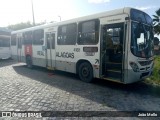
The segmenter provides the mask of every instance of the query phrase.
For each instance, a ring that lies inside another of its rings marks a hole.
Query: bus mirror
[[[125,20],[129,20],[130,18],[129,17],[125,17]]]
[[[154,45],[159,45],[159,39],[156,37],[154,37]]]

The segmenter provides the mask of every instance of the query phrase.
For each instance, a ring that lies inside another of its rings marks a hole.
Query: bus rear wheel
[[[27,56],[26,59],[27,66],[28,68],[32,68],[33,67],[32,62],[32,60],[30,56]]]
[[[93,69],[90,63],[86,62],[84,62],[79,65],[78,73],[81,80],[88,83],[91,82],[92,82],[93,78]]]

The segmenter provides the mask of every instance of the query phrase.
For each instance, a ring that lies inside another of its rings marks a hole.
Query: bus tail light
[[[134,72],[139,72],[139,68],[137,64],[134,62],[130,62],[130,66],[131,66]]]

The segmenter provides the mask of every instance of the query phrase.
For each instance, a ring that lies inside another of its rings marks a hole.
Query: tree
[[[12,30],[18,30],[28,28],[33,26],[29,21],[25,23],[21,22],[23,23],[19,23],[14,25],[9,25],[8,28]]]
[[[8,28],[14,31],[17,30],[23,29],[35,26],[32,24],[28,21],[29,22],[23,23],[23,22],[13,25],[9,25]],[[39,22],[41,23],[36,23],[35,27],[36,26],[46,24],[46,22]]]
[[[153,15],[154,19],[153,17],[153,22],[155,34],[158,34],[159,36],[160,32],[160,8],[156,11],[156,15]]]

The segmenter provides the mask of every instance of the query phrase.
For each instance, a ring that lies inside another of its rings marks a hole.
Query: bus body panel
[[[45,56],[45,51],[44,51],[42,46],[38,45],[33,45],[33,50],[32,48],[33,51],[32,52],[33,56],[32,57],[33,65],[44,67],[46,67]]]
[[[126,21],[125,18],[130,16],[127,15],[129,14],[123,13],[119,15],[115,15],[104,17],[105,18],[100,18],[100,21],[101,25],[111,24],[125,22]]]
[[[94,71],[94,75],[95,77],[99,77],[99,72],[96,72],[94,68],[99,66],[99,51],[101,50],[99,50],[96,52],[89,53],[85,52],[83,52],[83,49],[89,47],[95,47],[99,48],[99,44],[95,45],[71,45],[65,46],[61,45],[57,46],[56,51],[56,69],[65,71],[73,73],[76,73],[76,63],[81,60],[85,60],[89,62],[93,67]]]
[[[11,52],[10,47],[0,47],[0,59],[7,59],[11,57]]]
[[[140,80],[142,80],[152,75],[153,69],[153,65],[154,65],[153,61],[153,57],[148,59],[139,59],[138,57],[134,58],[136,57],[131,54],[133,53],[130,53],[128,57],[128,67],[127,71],[128,73],[127,77],[128,76],[126,81],[125,82],[126,84],[136,82]],[[133,70],[129,64],[131,63],[129,62],[133,62],[133,61],[137,64],[139,68],[139,72],[137,72],[133,71]],[[145,62],[143,63],[148,62],[149,62],[151,63],[145,66],[143,66],[139,63],[141,62]],[[135,77],[130,77],[133,76]]]

